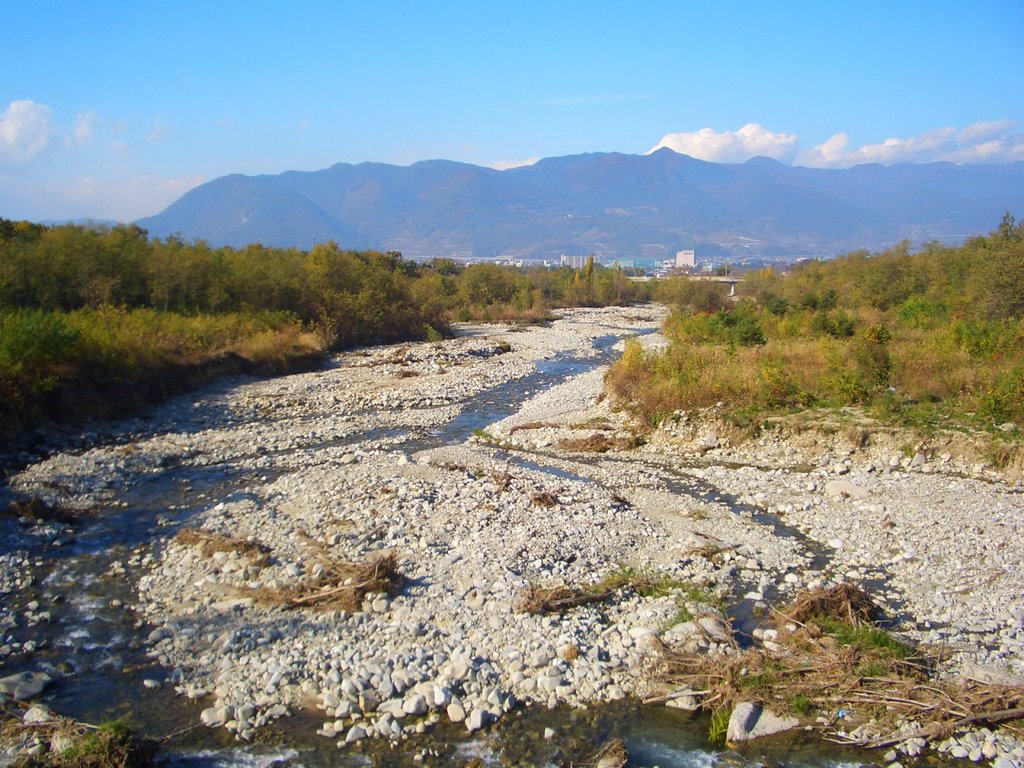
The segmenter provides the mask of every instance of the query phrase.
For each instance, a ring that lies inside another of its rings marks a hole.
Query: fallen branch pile
[[[556,449],[573,452],[584,453],[604,453],[612,450],[619,451],[631,450],[638,447],[641,442],[638,438],[621,436],[611,437],[601,434],[594,434],[585,438],[566,438],[559,441],[554,445]]]
[[[549,587],[531,585],[521,592],[514,604],[514,610],[521,613],[542,614],[556,614],[565,612],[579,606],[608,601],[620,590],[627,589],[642,595],[647,596],[667,591],[668,587],[656,576],[631,569],[623,569],[610,575],[598,583],[581,587],[572,587],[561,584]]]
[[[587,590],[573,589],[563,585],[547,588],[531,585],[519,595],[515,603],[514,608],[517,612],[535,614],[556,614],[565,612],[579,606],[606,601],[614,595],[614,589],[601,592],[592,592]]]
[[[787,610],[778,612],[777,635],[763,648],[755,648],[736,655],[713,656],[664,651],[662,680],[674,691],[684,690],[706,710],[725,715],[742,700],[802,716],[819,715],[827,718],[822,730],[826,738],[866,747],[890,746],[917,736],[926,740],[946,738],[967,725],[1003,722],[1024,717],[1024,688],[985,684],[968,680],[936,679],[941,654],[936,649],[911,647],[875,625],[882,611],[856,586],[844,585],[801,594]],[[912,721],[922,724],[915,734],[899,733],[899,724]]]
[[[855,628],[872,625],[883,618],[882,613],[861,588],[853,584],[843,583],[828,589],[807,590],[801,593],[794,602],[785,612],[786,621],[805,625],[813,619],[831,619],[845,621]]]
[[[313,607],[325,610],[338,609],[354,612],[361,609],[364,601],[369,594],[380,593],[395,597],[400,593],[405,580],[399,569],[398,557],[394,552],[380,553],[362,562],[338,562],[332,559],[324,546],[303,533],[301,537],[313,551],[313,555],[320,568],[314,575],[299,583],[276,589],[259,589],[248,592],[258,601],[265,604],[297,608]]]

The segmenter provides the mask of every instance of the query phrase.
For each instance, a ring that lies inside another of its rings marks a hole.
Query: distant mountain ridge
[[[761,156],[741,164],[713,164],[663,149],[648,155],[598,153],[549,158],[528,166],[501,171],[454,161],[430,160],[403,167],[381,163],[337,164],[324,170],[256,176],[228,175],[194,188],[158,215],[136,222],[157,237],[173,235],[239,247],[256,241],[268,246],[309,248],[317,242],[333,240],[343,247],[400,250],[407,256],[556,258],[561,254],[598,254],[603,260],[670,256],[682,248],[696,248],[699,255],[754,256],[832,255],[859,248],[878,250],[902,239],[955,241],[994,229],[1005,211],[1024,215],[1024,163],[960,166],[948,163],[855,166],[841,171],[792,167]]]

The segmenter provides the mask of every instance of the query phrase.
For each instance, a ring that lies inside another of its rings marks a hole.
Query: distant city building
[[[588,256],[570,256],[562,253],[560,260],[561,266],[576,269],[581,269],[586,267]]]
[[[635,260],[629,259],[616,259],[609,263],[608,267],[615,269],[631,269],[635,268]]]
[[[681,250],[676,252],[674,268],[684,269],[695,267],[695,250]]]

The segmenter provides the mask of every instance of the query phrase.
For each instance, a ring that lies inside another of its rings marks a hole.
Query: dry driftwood
[[[843,742],[871,748],[888,746],[916,737],[928,740],[942,738],[975,723],[997,723],[1024,717],[1024,689],[973,682],[936,679],[937,662],[942,650],[896,645],[870,621],[882,614],[860,589],[849,584],[829,589],[802,593],[788,610],[778,612],[779,633],[774,642],[784,647],[782,651],[752,649],[738,655],[710,657],[667,650],[663,655],[663,682],[675,688],[685,687],[702,693],[701,705],[706,709],[723,710],[744,699],[778,707],[779,702],[801,702],[799,713],[816,712],[833,715],[821,729],[828,735],[841,708],[855,712],[855,720],[843,720],[847,732],[858,722],[875,721],[870,731],[864,730],[859,737],[837,736]],[[923,724],[914,734],[898,733],[899,724],[910,719]],[[787,631],[782,624],[798,625],[795,631]]]
[[[241,539],[229,537],[216,533],[193,528],[182,528],[175,537],[176,541],[187,546],[198,546],[204,557],[211,557],[217,552],[237,552],[239,555],[249,557],[254,565],[265,566],[270,562],[270,548],[252,539]]]
[[[380,553],[362,562],[338,562],[330,558],[324,546],[305,534],[300,534],[300,538],[313,550],[313,555],[321,567],[317,575],[297,584],[277,589],[265,589],[251,590],[247,592],[261,603],[295,608],[312,607],[323,609],[341,609],[353,612],[360,610],[366,597],[373,593],[382,593],[393,597],[399,594],[404,584],[404,575],[400,572],[398,557],[394,552]]]
[[[943,738],[966,726],[979,723],[996,724],[1012,720],[1024,718],[1024,707],[988,712],[984,712],[947,722],[936,722],[909,733],[898,733],[879,738],[866,740],[848,739],[832,739],[838,742],[868,748],[878,748],[892,746],[914,738],[919,738],[929,741],[938,738]]]
[[[614,590],[599,592],[590,592],[583,590],[577,590],[564,586],[545,588],[530,586],[518,598],[514,607],[516,611],[521,613],[542,614],[562,613],[573,608],[584,605],[603,602],[611,598],[614,594]]]
[[[57,522],[69,524],[75,522],[82,514],[88,514],[89,511],[76,511],[60,504],[52,504],[37,496],[26,499],[17,499],[10,502],[0,510],[0,515],[19,518],[24,517],[43,522]]]
[[[558,499],[554,494],[545,491],[536,493],[531,496],[531,501],[534,506],[539,506],[545,508],[552,508],[558,505]]]
[[[567,438],[556,442],[555,449],[583,453],[603,453],[613,450],[630,450],[637,447],[639,443],[635,437],[611,437],[601,434],[594,434],[585,438]]]
[[[618,738],[613,738],[605,744],[594,756],[588,764],[594,768],[627,768],[629,761],[628,753],[624,742]]]

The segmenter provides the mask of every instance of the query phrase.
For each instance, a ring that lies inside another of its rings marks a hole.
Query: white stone
[[[403,711],[408,715],[419,716],[426,714],[429,709],[425,697],[422,695],[417,694],[405,700],[402,706]]]
[[[748,702],[740,702],[734,709],[730,717],[727,733],[727,742],[738,743],[770,735],[794,728],[799,726],[799,721],[795,718],[777,715],[757,704]]]
[[[491,715],[487,711],[479,709],[473,709],[465,721],[467,731],[471,733],[480,729],[490,722]]]
[[[453,699],[452,702],[447,705],[446,712],[449,719],[452,723],[458,723],[466,719],[466,714],[461,702],[457,699]]]

